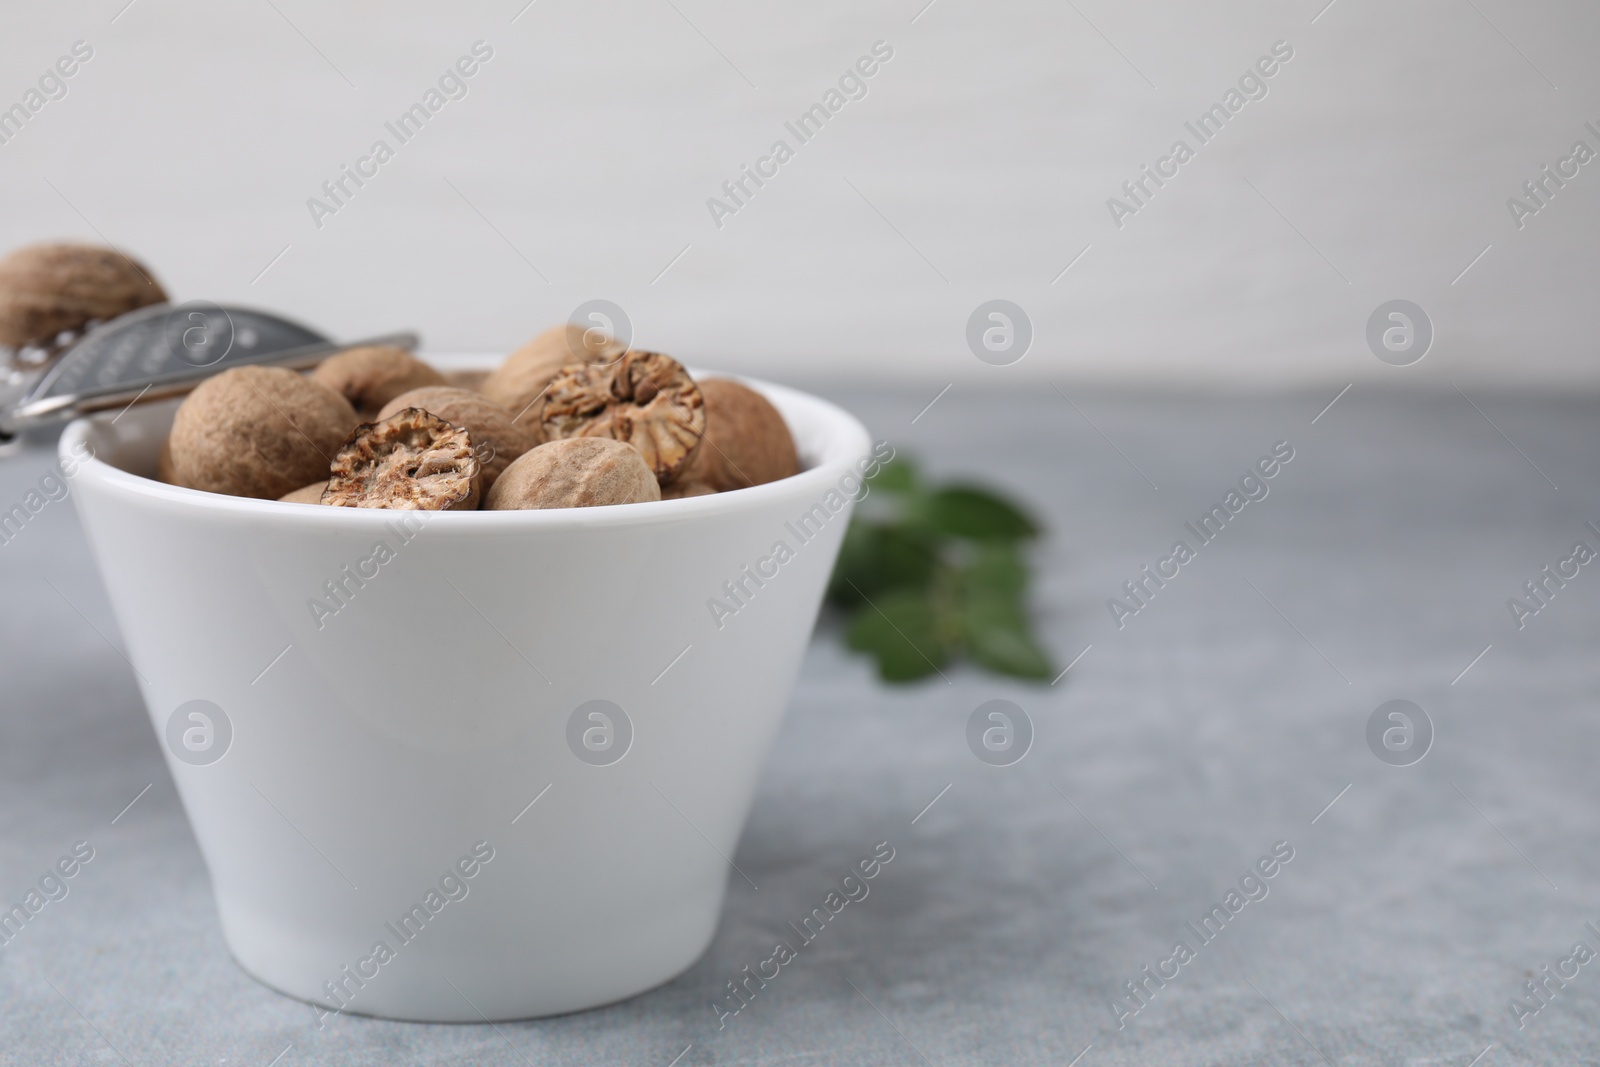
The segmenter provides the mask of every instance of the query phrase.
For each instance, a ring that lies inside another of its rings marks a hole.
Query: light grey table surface
[[[319,1033],[306,1007],[257,985],[226,954],[203,866],[159,752],[71,503],[52,503],[0,552],[6,608],[0,615],[0,898],[18,897],[74,840],[91,840],[97,857],[0,955],[0,1064],[672,1064],[1070,1064],[1454,1064],[1563,1064],[1600,1062],[1600,963],[1582,969],[1520,1030],[1508,1002],[1581,940],[1600,951],[1600,833],[1597,829],[1600,568],[1585,567],[1519,630],[1505,602],[1600,523],[1600,402],[1592,397],[1380,393],[1358,386],[1313,423],[1330,394],[1248,398],[986,392],[959,386],[914,422],[929,394],[832,390],[876,431],[941,475],[984,474],[1029,500],[1051,527],[1037,551],[1041,628],[1061,667],[1083,654],[1056,686],[1025,686],[960,668],[918,686],[886,689],[826,631],[813,645],[736,859],[761,890],[732,875],[721,928],[707,955],[674,982],[618,1006],[560,1018],[490,1027],[410,1025],[345,1016]],[[881,838],[898,853],[870,890],[720,1032],[709,1002]],[[1105,604],[1280,440],[1295,450],[1263,499],[1248,506],[1120,631]],[[988,767],[968,751],[964,727],[975,706],[998,696],[1023,706],[1037,730],[1032,751],[1012,767]],[[1437,734],[1425,759],[1404,768],[1379,762],[1364,739],[1368,716],[1395,697],[1423,706]],[[1187,930],[1280,840],[1295,855],[1209,945]],[[1196,953],[1120,1030],[1110,1001],[1182,938]],[[0,505],[20,500],[48,461],[36,450],[0,462]]]

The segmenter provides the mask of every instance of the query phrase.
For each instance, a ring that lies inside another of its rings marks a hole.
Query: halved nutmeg
[[[469,433],[419,408],[407,408],[381,421],[359,425],[334,458],[320,503],[336,506],[415,510],[471,510],[477,506],[480,489],[480,468]]]
[[[377,413],[380,420],[407,408],[420,408],[469,432],[480,461],[483,491],[487,493],[499,476],[513,460],[544,440],[537,422],[518,424],[513,421],[511,413],[481,394],[448,386],[431,386],[408,391],[393,398]]]
[[[699,444],[705,430],[704,400],[697,385],[678,361],[660,353],[631,350],[607,366],[569,365],[559,372],[545,393],[541,416],[546,438],[553,440],[576,437],[608,437],[636,447],[661,483],[669,481],[684,466]]]

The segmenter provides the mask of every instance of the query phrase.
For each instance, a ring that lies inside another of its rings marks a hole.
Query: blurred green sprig
[[[912,462],[901,455],[882,467],[868,482],[870,491],[851,520],[828,591],[829,602],[847,613],[845,640],[849,648],[874,656],[882,680],[907,683],[935,673],[962,656],[993,672],[1037,681],[1054,676],[1050,658],[1033,635],[1026,603],[1030,575],[1024,548],[1042,529],[1019,505],[988,489],[970,484],[926,485]]]

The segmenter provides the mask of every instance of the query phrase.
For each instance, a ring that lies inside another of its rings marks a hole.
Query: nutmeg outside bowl
[[[690,966],[711,942],[727,885],[752,891],[731,865],[765,758],[780,723],[843,535],[870,441],[861,423],[839,408],[801,392],[744,378],[781,410],[798,444],[804,472],[772,484],[712,496],[572,510],[418,513],[298,505],[201,493],[152,479],[176,400],[75,420],[61,437],[62,455],[83,456],[73,492],[159,741],[211,876],[223,932],[236,961],[266,985],[311,1003],[319,1027],[336,1011],[418,1021],[484,1022],[570,1012],[622,999],[667,981]]]

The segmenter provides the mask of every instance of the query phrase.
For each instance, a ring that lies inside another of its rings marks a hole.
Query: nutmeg
[[[441,373],[406,350],[392,346],[363,346],[339,352],[325,360],[311,372],[311,379],[327,386],[345,397],[363,420],[372,420],[394,398],[407,391],[428,386],[444,386],[447,380]]]
[[[503,363],[483,380],[479,391],[510,411],[519,424],[539,421],[537,409],[530,410],[562,367],[574,364],[603,365],[612,363],[622,355],[625,346],[596,329],[585,329],[569,322],[544,331],[509,355]]]
[[[327,475],[333,455],[359,420],[350,404],[338,393],[293,371],[281,367],[246,366],[229,369],[202,382],[178,407],[169,438],[172,473],[178,484],[205,491],[273,500]]]
[[[486,492],[510,463],[544,439],[537,423],[521,424],[513,422],[511,413],[482,394],[447,386],[431,386],[406,392],[389,401],[379,413],[378,418],[384,419],[408,407],[420,408],[469,432],[482,468],[483,487]]]
[[[550,384],[541,406],[541,421],[547,438],[610,437],[636,447],[663,484],[675,477],[698,446],[705,427],[704,401],[696,384],[679,362],[661,353],[629,349],[613,364],[602,366],[575,364],[564,367]]]
[[[800,472],[794,440],[781,414],[763,395],[733,380],[710,378],[698,383],[705,405],[705,430],[703,440],[674,480],[680,483],[703,483],[720,492],[774,481]]]
[[[455,368],[442,371],[446,384],[453,387],[481,393],[483,384],[491,372],[487,370],[463,368]]]
[[[609,438],[579,437],[549,442],[534,448],[512,463],[489,492],[484,504],[485,510],[543,509],[611,505],[660,500],[660,487],[654,473],[639,452],[631,446]]]
[[[81,330],[90,321],[104,321],[141,307],[166,301],[168,295],[143,266],[113,248],[65,242],[37,244],[21,248],[0,259],[0,346],[48,345],[61,332]]]
[[[339,450],[330,467],[328,483],[320,499],[321,504],[348,507],[414,510],[471,510],[477,506],[480,493],[479,464],[468,432],[418,408],[406,408],[380,421],[359,425]]]

